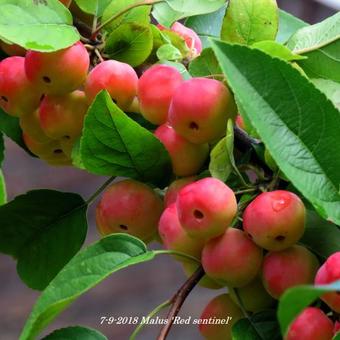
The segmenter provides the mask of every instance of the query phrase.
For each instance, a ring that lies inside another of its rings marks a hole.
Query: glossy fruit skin
[[[208,276],[219,282],[232,287],[241,287],[247,285],[256,277],[260,270],[262,262],[262,249],[247,238],[243,231],[233,228],[228,228],[224,234],[207,242],[202,251],[202,265]]]
[[[262,277],[263,283],[266,289],[271,296],[277,299],[289,288],[301,284],[309,284],[313,282],[316,273],[319,266],[319,262],[314,254],[304,247],[299,245],[295,245],[282,251],[272,251],[266,254],[263,262],[262,273]]]
[[[275,300],[269,295],[263,285],[262,281],[260,277],[257,277],[249,283],[243,287],[237,288],[237,291],[240,298],[244,307],[247,311],[256,313],[264,310],[269,309],[275,304]],[[235,288],[228,287],[229,294],[232,300],[238,305],[239,305],[237,297],[236,298]]]
[[[189,184],[194,182],[196,178],[195,176],[189,176],[191,177],[186,177],[178,179],[172,182],[167,189],[165,193],[164,200],[164,206],[166,207],[173,203],[175,203],[177,199],[177,196],[180,190],[185,186]]]
[[[180,190],[176,201],[180,223],[186,231],[191,237],[207,240],[223,234],[230,224],[235,216],[237,211],[237,203],[236,198],[232,190],[225,184],[216,178],[208,177],[197,181],[186,186]]]
[[[154,237],[157,232],[158,224],[163,208],[163,203],[159,196],[149,187],[143,183],[131,179],[127,179],[119,182],[113,183],[104,193],[101,200],[98,205],[96,211],[96,219],[97,227],[101,235],[107,235],[113,233],[127,233],[137,237],[146,242],[150,241]]]
[[[144,72],[140,78],[138,84],[138,90],[137,94],[139,99],[140,106],[140,110],[145,119],[156,125],[160,125],[166,123],[170,104],[172,97],[176,89],[183,81],[183,77],[177,69],[171,66],[163,65],[154,65]]]
[[[207,305],[204,309],[200,317],[201,320],[209,320],[209,318],[224,319],[225,321],[228,317],[232,317],[227,324],[199,324],[199,330],[204,339],[209,340],[232,340],[231,332],[232,326],[240,319],[244,317],[240,309],[231,299],[228,294],[222,294],[212,299]]]
[[[50,95],[45,96],[40,105],[39,112],[40,125],[45,134],[52,139],[56,139],[74,142],[81,134],[84,117],[87,111],[88,107],[87,101],[84,92],[79,90],[77,90],[62,96]]]
[[[167,150],[170,156],[172,162],[172,166],[173,172],[176,176],[189,176],[197,174],[202,167],[209,154],[209,144],[194,144],[188,141],[178,134],[171,126],[167,124],[163,124],[157,128],[155,132],[155,136],[160,140]]]
[[[234,110],[231,108],[233,99],[227,87],[217,80],[204,78],[192,78],[179,85],[174,93],[170,106],[168,119],[171,126],[181,135],[189,141],[196,144],[206,143],[215,141],[225,134],[228,119],[234,118]]]
[[[332,322],[321,309],[314,307],[307,307],[296,317],[289,327],[288,331],[284,339],[287,340],[331,340],[333,337],[333,324]]]
[[[247,207],[243,216],[243,226],[245,231],[252,239],[258,245],[268,250],[273,250],[277,251],[285,249],[296,243],[303,236],[305,225],[305,208],[303,203],[299,197],[293,193],[282,190],[265,192],[256,197]]]
[[[92,103],[97,94],[102,90],[107,90],[111,97],[122,110],[128,109],[137,93],[138,77],[133,68],[128,64],[113,60],[105,60],[92,69],[87,78],[85,85],[85,92],[89,103]]]
[[[54,52],[45,53],[34,51],[28,51],[25,60],[25,68],[28,79],[38,88],[40,88],[43,93],[48,94],[62,95],[75,90],[83,84],[86,78],[90,62],[87,50],[81,42],[77,42],[71,47]]]
[[[328,257],[328,258],[325,262],[319,269],[316,275],[315,280],[315,284],[320,285],[329,284],[338,280],[340,280],[340,252],[337,252]],[[331,292],[325,294],[320,297],[334,312],[340,313],[340,294],[336,292]]]
[[[29,81],[26,76],[25,69],[25,57],[13,56],[3,59],[0,63],[0,106],[4,111],[10,115],[19,117],[24,114],[32,113],[39,105],[41,94]]]
[[[199,260],[201,256],[201,252],[203,248],[203,242],[198,240],[193,239],[189,237],[182,227],[178,219],[177,208],[175,202],[166,208],[163,212],[160,218],[158,225],[158,231],[164,245],[166,249],[169,249],[185,253],[192,256],[197,258]],[[183,261],[186,259],[178,257],[179,260]]]
[[[22,47],[16,44],[8,44],[2,41],[0,41],[0,48],[9,56],[22,56],[24,57],[27,51]]]

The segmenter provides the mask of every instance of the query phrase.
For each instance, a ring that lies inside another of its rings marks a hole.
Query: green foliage
[[[323,79],[311,79],[311,80],[317,88],[325,94],[333,103],[338,109],[340,112],[340,83],[335,82],[331,80]]]
[[[231,1],[227,9],[223,22],[221,34],[221,39],[228,42],[238,43],[250,45],[258,41],[267,40],[274,40],[276,36],[278,28],[278,8],[275,0],[239,0],[235,1]]]
[[[68,9],[57,0],[34,1],[30,0],[0,0],[0,38],[19,45],[27,49],[46,52],[50,52],[68,47],[78,41],[80,37],[78,32],[72,25],[72,17]]]
[[[17,271],[22,280],[31,288],[40,290],[44,289],[65,264],[71,259],[80,248],[85,240],[87,228],[86,213],[86,204],[79,195],[48,190],[36,190],[17,197],[12,201],[0,207],[0,218],[1,222],[0,233],[0,251],[14,257],[17,261]]]
[[[69,327],[56,330],[52,333],[43,338],[42,340],[65,340],[69,339],[76,340],[107,340],[107,337],[102,334],[96,330],[79,326],[72,326],[74,327]]]
[[[6,184],[5,179],[3,173],[3,172],[0,168],[0,206],[6,203],[7,203],[7,197]]]
[[[107,6],[114,1],[110,0],[90,0],[92,1],[86,0],[73,0],[83,12],[94,15],[98,17],[102,16],[104,11],[107,7]]]
[[[167,185],[171,171],[171,162],[168,154],[161,142],[150,132],[142,127],[123,112],[114,104],[106,91],[102,91],[96,98],[89,110],[85,119],[83,134],[81,141],[81,156],[84,165],[87,170],[93,173],[101,175],[120,176],[128,177],[147,182],[151,182],[157,185]]]
[[[201,77],[213,75],[221,75],[222,71],[217,60],[215,55],[212,49],[211,48],[207,48],[203,50],[201,54],[192,61],[189,66],[189,71],[192,76],[197,77]],[[221,78],[216,78],[219,79]]]
[[[39,332],[49,324],[52,320],[72,303],[77,298],[102,281],[114,272],[132,265],[148,261],[154,258],[154,253],[147,250],[145,244],[141,241],[133,237],[126,234],[114,234],[106,237],[91,245],[80,252],[62,269],[40,296],[35,305],[30,315],[20,336],[20,340],[31,340],[35,339]]]
[[[168,65],[176,68],[181,74],[183,78],[184,79],[186,80],[191,78],[191,76],[187,69],[186,68],[182,63],[174,62],[166,60],[161,60],[157,63]]]
[[[245,112],[279,167],[295,186],[315,207],[322,216],[340,225],[340,195],[339,191],[340,175],[340,151],[338,147],[340,119],[339,113],[327,98],[320,92],[304,77],[287,63],[276,58],[272,58],[263,52],[243,46],[231,45],[221,42],[215,41],[213,47],[218,59],[232,89]]]
[[[291,288],[286,291],[280,299],[278,310],[278,319],[280,324],[282,335],[286,334],[290,323],[295,319],[297,315],[301,313],[303,309],[304,309],[314,302],[315,300],[326,292],[340,291],[340,281],[327,285],[320,285],[316,286],[310,285],[304,285]]]
[[[182,59],[182,55],[180,51],[177,48],[171,44],[165,44],[161,46],[160,46],[157,51],[156,53],[159,60],[166,60],[173,61],[177,61]]]
[[[149,25],[142,25],[138,23],[126,23],[121,25],[111,33],[107,40],[106,44],[105,51],[111,59],[113,59],[130,64],[132,66],[137,66],[143,63],[151,53],[153,45],[153,36]]]
[[[299,61],[299,64],[304,70],[309,77],[330,79],[340,83],[340,12],[317,24],[302,28],[295,33],[288,41],[287,46],[295,53],[309,57],[305,60]]]

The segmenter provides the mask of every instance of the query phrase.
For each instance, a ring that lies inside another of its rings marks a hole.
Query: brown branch
[[[165,340],[171,328],[175,318],[178,314],[186,298],[192,290],[204,275],[205,273],[201,265],[188,279],[179,289],[171,299],[172,306],[169,311],[167,317],[168,322],[164,326],[161,330],[157,340]]]

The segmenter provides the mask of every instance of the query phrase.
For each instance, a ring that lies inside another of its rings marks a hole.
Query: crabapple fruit
[[[333,324],[332,322],[321,309],[314,307],[307,307],[296,317],[290,325],[288,329],[287,333],[284,338],[286,340],[299,340],[303,339],[308,340],[331,340],[333,337]]]
[[[204,309],[200,317],[199,331],[203,337],[207,340],[231,340],[232,338],[231,332],[233,324],[235,324],[239,319],[243,318],[243,314],[238,305],[234,303],[228,294],[221,294],[210,301]],[[225,320],[228,316],[228,322],[224,323],[213,323],[212,320]]]
[[[168,119],[170,124],[176,131],[190,142],[198,144],[212,142],[224,135],[226,128],[228,119],[233,118],[235,113],[232,107],[234,107],[234,101],[231,94],[226,86],[221,82],[213,79],[201,78],[192,78],[181,83],[175,91],[170,105]]]
[[[28,113],[32,113],[39,105],[41,94],[30,82],[26,77],[25,68],[25,57],[13,56],[4,59],[0,63],[0,106],[7,114],[14,116],[20,116]]]
[[[309,284],[313,282],[316,273],[319,266],[319,262],[314,254],[304,247],[299,245],[293,245],[292,247],[279,251],[272,251],[266,254],[264,258],[262,270],[262,277],[263,283],[266,289],[271,296],[277,299],[289,288],[301,284]]]
[[[41,127],[40,123],[39,114],[39,110],[34,110],[36,111],[22,115],[19,119],[19,123],[22,130],[36,141],[40,143],[42,143],[50,141],[50,139],[45,133]]]
[[[262,283],[261,278],[257,277],[255,279],[245,286],[239,288],[234,288],[230,287],[228,288],[231,299],[237,304],[239,304],[235,291],[236,289],[240,299],[245,309],[246,310],[255,313],[272,307],[275,301],[267,292]]]
[[[86,78],[90,62],[87,50],[81,42],[78,42],[70,47],[53,52],[46,53],[35,51],[28,51],[25,58],[25,68],[28,79],[46,94],[51,94],[62,95],[77,89],[77,88],[83,84]]]
[[[236,214],[237,210],[237,203],[236,198],[232,190],[225,184],[216,178],[208,177],[189,184],[180,190],[176,201],[180,223],[191,238],[192,237],[207,240],[222,234],[229,226]]]
[[[278,251],[289,247],[296,243],[303,235],[305,226],[305,208],[303,203],[299,197],[293,193],[283,190],[276,190],[278,191],[265,192],[261,194],[250,203],[245,210],[243,217],[243,227],[248,236],[258,245],[268,250]]]
[[[207,275],[216,281],[232,287],[241,287],[250,283],[258,275],[262,262],[262,249],[260,248],[248,238],[243,231],[233,228],[228,228],[224,234],[207,242],[204,247],[202,253],[202,265]]]
[[[143,183],[131,179],[127,179],[119,182],[113,183],[104,193],[96,209],[96,221],[99,232],[103,235],[122,232],[127,233],[142,239],[147,242],[151,240],[156,235],[159,220],[162,213],[163,205],[162,201],[153,189]]]
[[[315,280],[315,284],[320,285],[329,284],[336,281],[340,280],[340,252],[336,252],[327,258],[325,262],[319,269],[316,275]],[[325,293],[325,294],[321,296],[321,299],[333,310],[337,313],[340,313],[340,293],[338,292]]]
[[[194,144],[190,142],[185,139],[174,130],[171,126],[167,124],[163,124],[157,128],[155,132],[155,136],[160,140],[167,150],[170,156],[172,164],[173,173],[177,176],[190,176],[196,174],[200,170],[208,156],[209,152],[209,144]]]
[[[154,65],[144,72],[140,78],[138,84],[138,97],[140,105],[140,110],[143,116],[149,121],[154,124],[159,125],[163,124],[167,121],[169,108],[172,97],[176,89],[183,81],[183,77],[177,69],[171,66],[163,65]]]
[[[113,60],[106,60],[95,66],[88,75],[85,85],[85,93],[90,104],[93,101],[96,95],[102,90],[107,90],[114,102],[123,110],[127,110],[132,103],[137,93],[138,77],[134,69],[128,64]]]
[[[194,182],[196,178],[195,176],[189,176],[191,177],[186,177],[178,179],[172,182],[165,192],[164,201],[164,206],[166,207],[173,203],[175,203],[177,199],[177,196],[180,190],[185,186],[189,184]]]

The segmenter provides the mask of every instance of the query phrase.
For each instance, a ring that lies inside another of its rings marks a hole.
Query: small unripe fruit
[[[102,90],[107,90],[111,97],[122,110],[128,109],[132,103],[137,93],[138,77],[133,68],[128,64],[113,60],[107,60],[102,62],[92,69],[87,78],[85,85],[85,92],[89,103],[92,103],[98,93]]]
[[[243,226],[245,231],[254,242],[265,249],[277,251],[287,248],[296,243],[303,236],[305,225],[305,208],[303,203],[299,197],[293,193],[282,190],[262,193],[249,204],[244,213],[243,218]]]
[[[232,332],[231,334],[232,327],[238,320],[244,317],[240,309],[231,299],[228,294],[222,294],[212,299],[204,309],[200,317],[201,322],[202,322],[199,326],[199,330],[204,339],[209,340],[232,340]],[[226,320],[229,316],[228,322],[224,324],[213,324],[213,320],[219,319],[222,320]]]
[[[204,246],[202,254],[202,265],[207,275],[219,282],[232,287],[241,287],[250,283],[257,275],[260,269],[262,262],[262,249],[260,248],[247,238],[243,231],[233,228],[229,228],[222,236],[212,239]]]
[[[143,116],[152,123],[158,125],[164,124],[167,120],[170,103],[173,95],[176,89],[183,81],[183,77],[177,69],[173,67],[165,65],[154,65],[143,73],[138,82],[138,96],[140,104],[140,109]]]
[[[333,325],[332,321],[328,318],[324,312],[318,308],[314,307],[307,307],[296,317],[289,327],[288,331],[284,339],[287,340],[331,340],[333,337]]]
[[[128,179],[112,184],[103,195],[101,200],[96,209],[96,221],[99,232],[103,235],[107,235],[113,233],[127,233],[137,237],[147,242],[151,240],[157,232],[158,223],[162,212],[163,206],[161,199],[151,188],[144,184],[134,180]]]
[[[169,206],[171,204],[176,202],[179,191],[185,186],[189,184],[194,182],[196,178],[195,176],[190,176],[192,177],[186,177],[179,179],[176,180],[171,183],[166,192],[164,198],[164,203],[165,207]]]
[[[315,255],[304,247],[297,245],[295,245],[279,252],[270,252],[265,256],[262,269],[262,278],[265,288],[271,296],[277,299],[289,288],[298,285],[312,283],[315,275],[319,266],[319,263]]]
[[[41,94],[29,81],[26,76],[24,64],[25,64],[25,57],[12,56],[5,59],[0,62],[0,107],[7,113],[13,116],[20,116],[24,114],[32,113],[39,105]]]
[[[232,190],[225,184],[221,180],[210,177],[197,181],[182,188],[177,197],[176,201],[180,223],[187,232],[189,236],[207,240],[217,236],[223,234],[230,224],[235,216],[237,211],[237,203],[236,198]]]
[[[244,287],[236,288],[241,301],[245,310],[256,313],[270,308],[274,305],[275,301],[267,292],[264,287],[261,279],[257,277],[252,281]],[[228,288],[231,299],[237,304],[239,304],[235,291],[235,288],[230,287]]]
[[[315,278],[315,284],[319,285],[323,285],[332,283],[336,281],[340,280],[340,252],[337,252],[328,257],[328,258],[318,271]],[[340,292],[331,292],[325,294],[321,296],[321,299],[333,310],[337,313],[340,313]]]
[[[39,114],[39,110],[36,110],[31,113],[26,114],[22,115],[19,119],[19,123],[21,128],[25,134],[27,134],[33,138],[36,142],[42,143],[50,141],[50,139],[44,132],[41,127],[40,123]]]
[[[232,96],[227,88],[223,83],[216,80],[204,78],[192,78],[179,85],[174,93],[170,106],[168,119],[170,124],[176,131],[190,142],[198,144],[212,142],[216,140],[225,134],[228,119],[233,118],[234,114],[232,107],[234,106]]]
[[[26,55],[25,66],[27,77],[36,87],[41,89],[43,93],[50,94],[55,94],[59,95],[67,93],[77,89],[85,81],[89,66],[89,56],[87,50],[81,42],[78,42],[70,47],[54,52],[46,53],[34,51],[28,51]]]
[[[194,144],[188,141],[178,134],[171,126],[167,124],[163,124],[157,128],[155,132],[155,136],[160,140],[167,150],[170,156],[172,164],[173,173],[177,176],[190,176],[198,173],[208,156],[209,152],[209,144]]]

